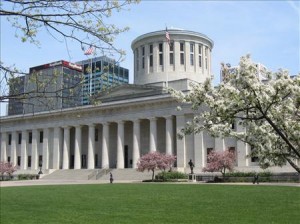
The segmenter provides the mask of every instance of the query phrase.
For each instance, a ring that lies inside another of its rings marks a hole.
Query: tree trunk
[[[152,183],[154,180],[154,170],[152,170]]]
[[[290,158],[286,157],[285,158],[294,169],[299,173],[300,173],[300,169]]]

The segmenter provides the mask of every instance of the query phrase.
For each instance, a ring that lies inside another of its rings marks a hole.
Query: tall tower
[[[197,82],[201,83],[212,76],[211,69],[211,53],[213,46],[213,41],[205,35],[197,32],[174,29],[168,30],[170,41],[167,40],[166,35],[166,30],[156,31],[142,35],[133,40],[131,47],[134,54],[134,83],[142,85],[147,84],[166,87],[166,86],[174,88],[178,90],[186,90],[190,88],[189,85],[190,82]]]

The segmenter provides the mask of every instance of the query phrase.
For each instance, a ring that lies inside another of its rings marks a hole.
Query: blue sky
[[[140,35],[157,30],[163,30],[166,26],[199,32],[205,34],[214,41],[214,47],[212,51],[212,66],[216,85],[219,81],[220,62],[230,63],[234,65],[238,64],[240,56],[250,53],[254,61],[259,62],[274,71],[280,68],[288,69],[292,75],[298,74],[300,70],[300,60],[299,55],[300,43],[300,1],[142,1],[138,4],[131,5],[129,10],[125,10],[112,16],[110,21],[119,26],[129,26],[131,30],[118,36],[115,43],[118,48],[124,49],[127,53],[126,60],[120,64],[130,70],[130,81],[133,82],[133,55],[131,49],[131,42]],[[69,52],[67,51],[66,44],[62,42],[58,42],[45,33],[39,33],[42,47],[38,48],[31,44],[22,42],[14,37],[15,30],[1,17],[1,61],[5,61],[9,65],[14,64],[26,71],[31,67],[63,59],[74,62],[85,59],[80,46],[68,42]]]

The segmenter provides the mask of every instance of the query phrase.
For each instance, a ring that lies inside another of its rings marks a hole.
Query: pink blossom
[[[172,167],[173,164],[176,160],[176,156],[164,154],[159,152],[151,152],[142,156],[139,160],[137,164],[137,170],[140,172],[142,172],[146,170],[151,171],[152,171],[152,181],[154,178],[154,173],[155,169],[165,170]]]
[[[225,172],[227,168],[230,171],[232,171],[234,166],[235,161],[235,157],[234,153],[228,150],[224,151],[216,151],[214,150],[210,152],[207,157],[207,165],[203,169],[204,172],[221,172],[223,176],[225,176]]]

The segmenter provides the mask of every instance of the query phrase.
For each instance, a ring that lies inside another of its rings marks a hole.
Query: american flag
[[[84,53],[84,55],[91,55],[94,51],[94,50],[93,46],[90,46]]]
[[[166,38],[169,45],[170,45],[170,36],[168,31],[166,27]]]

